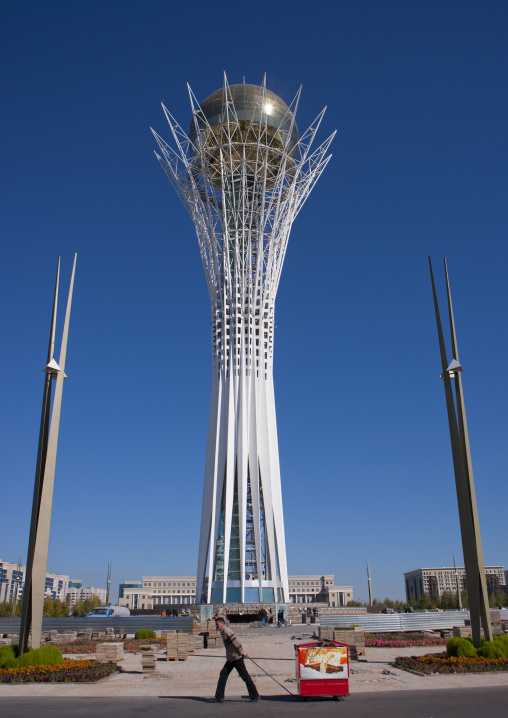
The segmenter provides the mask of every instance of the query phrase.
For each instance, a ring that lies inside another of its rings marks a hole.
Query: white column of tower
[[[273,352],[275,299],[292,222],[330,158],[327,153],[333,134],[317,150],[309,151],[325,111],[299,138],[295,117],[300,91],[289,106],[263,85],[229,85],[225,76],[223,87],[199,105],[189,87],[193,117],[188,135],[164,107],[176,147],[171,147],[152,129],[162,155],[156,155],[185,205],[195,225],[211,300],[213,369],[198,564],[196,598],[197,602],[286,602],[289,597],[273,379]]]

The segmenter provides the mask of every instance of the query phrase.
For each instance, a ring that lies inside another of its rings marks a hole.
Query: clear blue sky
[[[4,370],[0,417],[1,559],[13,561],[26,553],[56,255],[63,253],[63,290],[68,283],[74,250],[78,260],[67,360],[48,569],[104,586],[108,559],[113,562],[113,585],[148,574],[196,574],[211,368],[209,300],[193,225],[155,159],[149,126],[170,139],[159,101],[163,100],[185,128],[190,121],[187,80],[200,100],[221,86],[224,68],[231,82],[260,82],[266,70],[268,87],[288,102],[304,83],[298,121],[301,129],[327,104],[321,139],[338,128],[331,161],[293,227],[276,305],[275,384],[289,573],[334,572],[338,583],[354,585],[355,597],[367,598],[365,562],[371,560],[374,596],[403,597],[403,572],[424,565],[449,565],[454,552],[463,560],[427,257],[432,254],[444,309],[443,255],[448,258],[486,564],[508,564],[505,515],[508,498],[506,457],[507,385],[503,367],[507,353],[507,55],[508,7],[505,2],[401,1],[226,4],[115,1],[3,1],[1,13],[2,185],[1,329]]]

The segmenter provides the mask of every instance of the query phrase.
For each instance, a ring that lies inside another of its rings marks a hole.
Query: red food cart
[[[334,700],[343,700],[349,693],[349,648],[347,644],[342,644],[334,641],[318,642],[295,644],[296,676],[298,680],[299,691],[304,700],[309,700],[313,696],[332,696]]]

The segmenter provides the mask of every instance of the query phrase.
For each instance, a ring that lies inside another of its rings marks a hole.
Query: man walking
[[[216,618],[216,628],[221,634],[226,651],[226,662],[220,673],[215,695],[215,702],[224,702],[224,695],[226,683],[231,671],[235,668],[247,687],[249,695],[250,701],[259,701],[260,697],[256,688],[248,672],[243,659],[249,656],[241,651],[243,651],[242,645],[236,637],[231,629],[225,626],[225,620],[221,617]]]

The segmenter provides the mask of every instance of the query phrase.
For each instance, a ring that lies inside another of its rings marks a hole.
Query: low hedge
[[[4,646],[0,647],[0,669],[8,669],[23,668],[42,665],[47,666],[59,665],[63,663],[63,659],[61,651],[52,646],[43,646],[37,649],[28,648],[27,652],[19,656],[18,653],[18,646]]]
[[[504,658],[508,659],[508,634],[502,634],[504,635],[494,636],[492,641],[486,641],[482,639],[480,648],[476,648],[473,643],[471,638],[461,638],[455,637],[448,640],[447,645],[447,653],[448,657],[466,657],[473,658],[477,656],[484,658],[489,658],[493,659]]]
[[[153,630],[147,629],[139,629],[135,634],[135,639],[156,639],[156,634]]]

